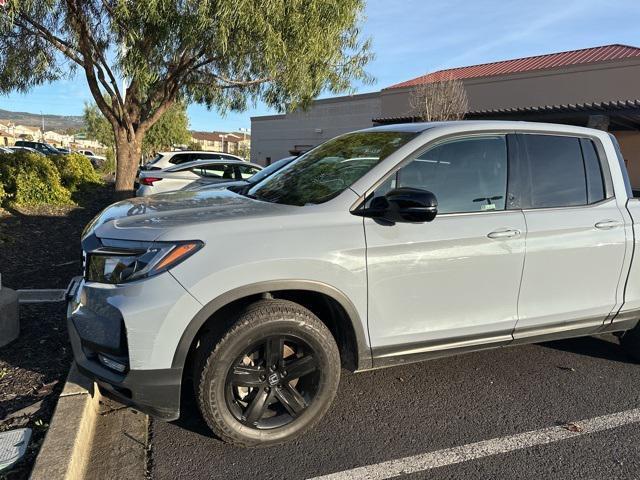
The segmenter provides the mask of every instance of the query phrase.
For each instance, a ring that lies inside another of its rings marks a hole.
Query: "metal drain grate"
[[[30,428],[23,428],[4,432],[0,432],[0,472],[11,467],[21,459],[27,448],[32,432]]]

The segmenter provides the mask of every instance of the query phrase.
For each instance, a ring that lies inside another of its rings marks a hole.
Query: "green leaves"
[[[0,154],[0,184],[4,193],[3,198],[4,202],[8,201],[19,206],[58,205],[66,205],[73,204],[70,193],[66,188],[62,186],[60,175],[55,165],[49,158],[39,154],[18,152],[11,154]]]
[[[372,57],[369,41],[360,39],[359,30],[364,0],[11,0],[0,19],[0,94],[14,90],[26,91],[33,86],[71,74],[76,69],[84,74],[97,106],[118,138],[119,158],[116,190],[130,189],[135,171],[131,163],[145,134],[152,135],[149,129],[176,103],[199,103],[223,113],[229,110],[243,110],[259,101],[281,111],[304,107],[324,91],[335,93],[350,90],[352,80],[368,83],[373,79],[363,70]],[[160,139],[151,139],[148,148],[158,147]]]
[[[108,82],[108,70],[132,81],[132,92],[141,103],[150,102],[151,109],[159,106],[155,102],[171,84],[176,87],[170,96],[200,103],[223,110],[246,108],[248,101],[263,100],[271,106],[281,109],[307,103],[324,90],[336,92],[348,89],[352,80],[369,81],[363,67],[371,58],[368,41],[360,41],[358,31],[364,0],[222,0],[218,1],[170,0],[53,1],[11,1],[7,12],[0,21],[0,91],[22,89],[58,78],[68,71],[71,54],[97,73],[101,70]],[[107,86],[99,85],[104,94]]]

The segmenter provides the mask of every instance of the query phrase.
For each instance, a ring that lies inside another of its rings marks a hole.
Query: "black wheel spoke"
[[[286,382],[282,387],[278,387],[275,394],[278,399],[290,414],[293,417],[297,417],[304,411],[307,406],[306,402],[297,390]]]
[[[225,383],[226,406],[238,422],[253,429],[266,430],[276,429],[295,421],[315,401],[322,383],[323,356],[313,348],[313,345],[293,333],[283,332],[276,332],[254,339],[251,344],[238,354],[228,368]]]
[[[272,395],[271,392],[261,388],[258,391],[253,399],[250,403],[245,413],[245,423],[252,425],[256,424],[263,416],[265,411],[268,404],[269,397]]]
[[[240,365],[233,366],[233,368],[230,380],[233,385],[250,387],[254,386],[258,386],[262,384],[265,378],[264,369],[260,367]]]
[[[302,357],[294,360],[289,363],[285,366],[287,380],[290,380],[302,377],[311,373],[315,371],[318,367],[318,362],[316,358],[312,355],[306,355]]]
[[[279,337],[272,337],[267,340],[265,344],[265,360],[267,368],[271,367],[280,368],[282,364],[283,358],[283,339]]]

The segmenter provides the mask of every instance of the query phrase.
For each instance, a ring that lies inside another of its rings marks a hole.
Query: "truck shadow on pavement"
[[[394,378],[397,388],[406,390],[410,386],[404,382],[403,376],[412,377],[406,370],[428,370],[432,367],[442,363],[450,365],[460,362],[464,364],[473,364],[473,356],[486,358],[493,354],[502,357],[501,351],[507,356],[516,355],[518,351],[529,351],[534,348],[544,357],[544,349],[550,349],[558,352],[562,361],[552,360],[554,369],[560,370],[575,371],[579,364],[586,362],[590,364],[596,360],[605,360],[625,364],[632,368],[637,362],[624,352],[620,346],[617,338],[610,334],[599,336],[591,336],[559,340],[526,346],[519,346],[460,355],[442,359],[384,369],[385,375]],[[189,379],[183,388],[181,400],[181,416],[179,420],[170,423],[179,428],[224,444],[207,426],[192,395],[193,385]],[[349,383],[354,374],[342,369],[343,380],[340,384]],[[355,375],[359,379],[370,375],[374,377],[380,375],[373,371]],[[468,373],[463,370],[455,373],[462,376]],[[471,369],[478,371],[478,367]],[[556,358],[555,354],[549,357]],[[413,394],[419,393],[413,390]]]
[[[609,335],[582,337],[548,342],[538,344],[544,347],[575,354],[613,361],[631,364],[637,363],[634,359],[624,352],[615,336],[608,334]]]

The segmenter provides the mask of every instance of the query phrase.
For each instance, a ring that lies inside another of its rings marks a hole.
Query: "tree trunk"
[[[141,158],[142,142],[142,135],[136,135],[132,140],[128,136],[126,130],[122,130],[115,133],[116,141],[116,173],[115,196],[116,200],[131,198],[134,194],[134,183]]]

